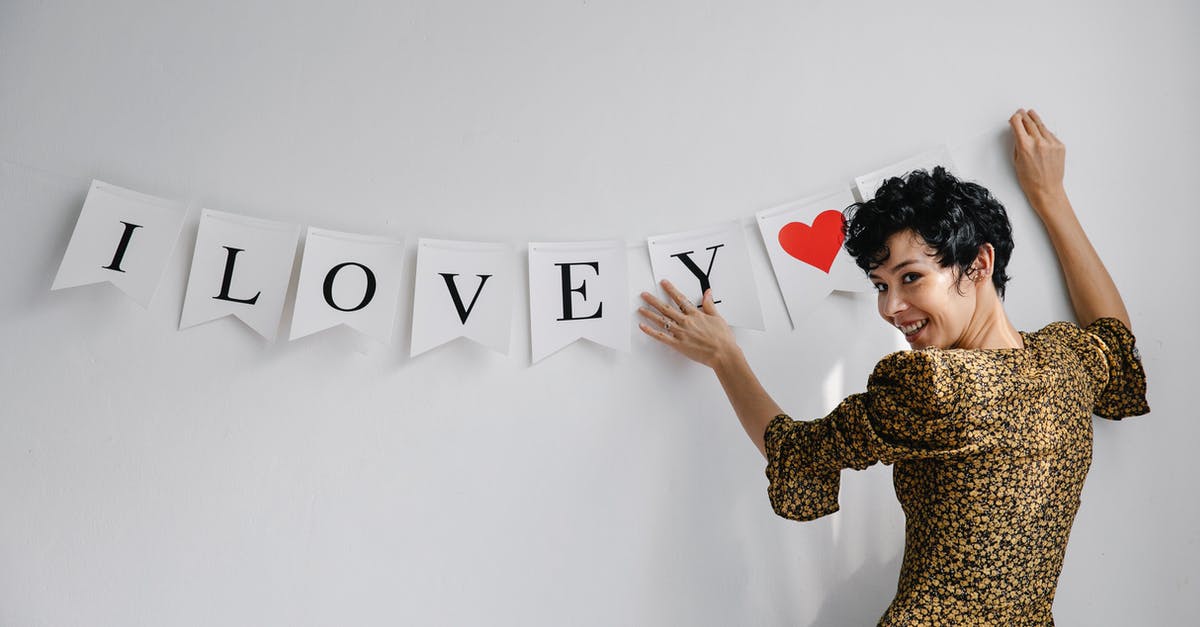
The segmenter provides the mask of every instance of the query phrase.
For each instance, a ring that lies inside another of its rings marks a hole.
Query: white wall
[[[1037,3],[665,2],[238,2],[6,2],[0,3],[0,202],[4,223],[0,285],[0,625],[873,625],[895,592],[904,522],[884,466],[844,476],[841,513],[805,525],[774,517],[766,498],[762,459],[744,435],[712,374],[638,337],[629,355],[582,343],[530,367],[526,310],[518,309],[511,357],[463,342],[408,360],[408,309],[391,348],[339,331],[268,345],[232,318],[177,332],[199,206],[361,233],[512,242],[644,237],[751,215],[948,141],[1008,203],[1019,232],[1008,310],[1025,330],[1069,314],[1045,241],[1003,167],[1002,130],[1015,108],[1034,105],[1068,145],[1068,190],[1126,299],[1149,371],[1153,414],[1117,424],[1096,420],[1096,452],[1058,590],[1055,613],[1062,625],[1182,625],[1197,614],[1198,511],[1193,460],[1200,430],[1190,396],[1197,345],[1193,244],[1199,223],[1191,184],[1200,168],[1200,11],[1195,3]],[[831,296],[800,330],[791,331],[760,243],[754,260],[769,330],[739,334],[766,387],[796,417],[818,418],[844,394],[861,390],[875,359],[897,347],[897,337],[876,318],[872,297]],[[183,238],[148,312],[106,284],[51,293],[49,288],[91,177],[194,203]],[[645,253],[632,251],[633,291],[651,285]]]

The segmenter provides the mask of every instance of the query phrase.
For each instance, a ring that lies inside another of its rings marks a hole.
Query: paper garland
[[[271,342],[277,334],[301,230],[300,226],[203,209],[179,326],[180,330],[230,314]],[[628,352],[632,327],[626,244],[621,241],[528,244],[531,360],[536,363],[581,338]],[[418,240],[410,356],[416,356],[462,336],[504,354],[509,351],[512,309],[517,278],[514,252],[508,244],[425,239]],[[145,307],[150,301],[187,216],[184,204],[93,180],[51,290],[108,281]],[[288,339],[295,339],[343,324],[388,345],[392,339],[400,291],[404,241],[309,227],[307,233]],[[842,248],[842,210],[856,201],[849,189],[837,189],[756,213],[756,221],[793,328],[832,290],[869,291],[873,288]],[[649,237],[646,243],[655,280],[668,279],[698,304],[704,289],[712,288],[716,305],[731,326],[763,330],[763,316],[741,221]],[[856,178],[860,197],[870,199],[887,178],[938,164],[955,171],[949,152],[942,147]]]

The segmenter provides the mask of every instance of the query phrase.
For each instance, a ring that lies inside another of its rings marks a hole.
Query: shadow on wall
[[[895,595],[903,552],[903,515],[894,498],[890,498],[892,478],[891,467],[877,464],[864,471],[843,470],[842,489],[839,499],[842,509],[832,515],[822,534],[827,549],[822,551],[822,562],[826,565],[824,575],[830,583],[823,587],[818,610],[809,625],[815,627],[834,625],[875,625]]]
[[[895,596],[904,543],[904,515],[894,496],[891,466],[876,464],[863,471],[842,470],[838,512],[814,521],[771,525],[772,533],[759,536],[758,559],[764,566],[767,591],[752,598],[755,605],[762,608],[767,624],[825,627],[831,625],[875,625]],[[809,336],[799,334],[771,351],[803,351],[804,360],[785,364],[786,376],[765,369],[764,376],[776,379],[770,382],[784,391],[779,398],[782,404],[799,407],[794,419],[817,420],[848,395],[865,390],[867,378],[882,355],[906,348],[898,334],[881,322],[872,305],[873,295],[834,294],[826,300],[812,318],[823,322],[819,333],[840,339],[836,342],[814,343]],[[787,378],[808,383],[787,386]]]
[[[895,595],[897,577],[902,555],[898,553],[885,560],[869,558],[856,570],[830,590],[809,627],[834,625],[876,625]]]

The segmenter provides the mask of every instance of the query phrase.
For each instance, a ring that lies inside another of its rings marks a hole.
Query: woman
[[[779,516],[808,521],[837,511],[840,470],[863,469],[877,462],[892,464],[896,495],[906,515],[906,541],[897,594],[878,624],[1053,625],[1051,609],[1065,548],[1092,455],[1092,413],[1113,419],[1146,413],[1145,380],[1123,300],[1075,216],[1062,185],[1066,149],[1034,111],[1018,110],[1009,120],[1015,140],[1014,163],[1021,186],[1047,230],[1062,267],[1078,325],[1059,321],[1032,333],[1016,331],[1001,306],[1012,243],[1010,225],[1002,206],[981,186],[957,180],[941,168],[888,180],[872,199],[847,208],[846,247],[877,287],[880,317],[903,332],[912,349],[883,357],[869,378],[866,393],[851,395],[820,421],[795,421],[785,414],[759,384],[707,291],[698,309],[667,281],[662,284],[675,306],[644,292],[641,330],[691,359],[713,368],[748,435],[766,458],[770,500]]]

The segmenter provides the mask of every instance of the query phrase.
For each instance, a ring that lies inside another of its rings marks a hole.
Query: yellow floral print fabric
[[[1092,414],[1115,420],[1148,413],[1144,372],[1131,330],[1114,318],[1102,318],[1084,327],[1059,321],[1032,333],[1021,332],[1024,349],[927,349],[894,353],[883,358],[870,376],[866,392],[849,396],[825,418],[798,422],[785,415],[776,416],[766,428],[768,495],[776,513],[791,520],[811,520],[837,511],[841,469],[862,470],[878,462],[892,465],[895,491],[906,517],[906,540],[897,593],[878,625],[1053,625],[1051,608],[1069,534],[1092,457]]]

